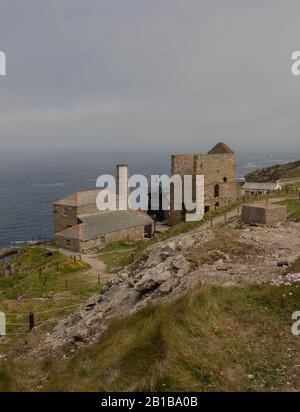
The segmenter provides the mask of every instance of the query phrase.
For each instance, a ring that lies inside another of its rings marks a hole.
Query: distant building
[[[236,157],[234,151],[228,147],[225,143],[220,142],[207,153],[183,154],[173,155],[171,161],[171,175],[178,174],[182,176],[187,175],[204,175],[205,207],[205,213],[235,202],[238,197],[238,187],[236,179]],[[182,212],[172,211],[172,216],[176,215],[182,219],[184,216],[184,207]]]
[[[278,182],[260,183],[252,182],[245,182],[242,187],[242,195],[260,195],[273,194],[277,192],[281,191],[282,187],[281,186]]]
[[[58,247],[72,250],[79,253],[103,247],[107,244],[116,241],[130,240],[129,241],[139,240],[153,235],[154,223],[150,216],[142,211],[125,210],[105,211],[99,211],[96,204],[96,199],[98,194],[101,189],[94,189],[73,193],[53,202],[54,212],[54,241]]]

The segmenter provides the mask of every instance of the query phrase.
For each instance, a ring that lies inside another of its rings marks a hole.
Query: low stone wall
[[[256,224],[267,225],[271,226],[278,223],[281,223],[287,220],[287,205],[279,205],[271,204],[269,205],[244,205],[242,208],[242,221],[247,224]]]
[[[122,241],[132,241],[144,239],[144,225],[140,226],[127,229],[114,232],[92,239],[84,241],[76,239],[69,239],[62,236],[55,235],[55,240],[56,246],[60,248],[72,250],[76,252],[84,252],[94,248],[100,247],[113,242]],[[152,224],[152,234],[154,229]]]

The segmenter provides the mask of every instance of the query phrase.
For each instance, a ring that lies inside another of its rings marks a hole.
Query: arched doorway
[[[214,197],[216,198],[220,196],[220,187],[217,183],[214,187]]]

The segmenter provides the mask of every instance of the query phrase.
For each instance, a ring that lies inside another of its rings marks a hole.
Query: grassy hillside
[[[300,166],[297,166],[289,170],[285,173],[284,178],[300,178]]]
[[[288,218],[293,221],[298,222],[300,221],[300,200],[296,199],[286,199],[286,200],[278,202],[278,203],[282,204],[287,205],[288,209]]]
[[[66,358],[63,348],[55,357],[48,356],[18,361],[18,356],[28,349],[33,350],[39,343],[40,337],[52,329],[59,319],[73,311],[74,307],[101,288],[86,277],[87,265],[56,252],[49,256],[44,249],[30,248],[13,261],[14,278],[0,279],[0,310],[11,313],[8,341],[4,345],[0,340],[0,354],[6,354],[6,360],[0,356],[0,391],[68,391],[105,390],[120,391],[132,390],[145,391],[205,391],[300,390],[300,338],[291,334],[291,314],[300,309],[300,286],[278,287],[267,285],[222,288],[203,286],[170,304],[148,307],[132,315],[114,321],[99,343],[82,349],[72,358]],[[98,257],[105,261],[109,270],[113,272],[139,257],[145,247],[155,242],[194,229],[199,223],[188,224],[184,223],[148,242],[124,242],[107,246]],[[292,218],[300,218],[300,202],[295,199],[286,199]],[[38,327],[28,336],[28,311],[37,312]],[[223,238],[221,250],[233,247],[241,254],[247,252]],[[288,270],[299,272],[300,261]],[[21,331],[17,336],[12,334]]]
[[[299,389],[299,369],[294,365],[299,365],[300,357],[300,339],[291,334],[291,313],[299,308],[300,289],[295,286],[283,287],[261,285],[244,287],[201,287],[175,302],[161,306],[148,307],[124,319],[116,320],[99,343],[79,351],[74,359],[68,359],[48,357],[36,362],[7,362],[2,369],[1,378],[1,390],[88,391],[108,390],[119,391],[135,390],[142,391],[152,390],[157,391],[245,391],[262,390],[273,391]]]
[[[286,163],[287,164],[279,164],[256,170],[245,175],[246,181],[253,182],[267,182],[276,181],[281,179],[292,178],[300,179],[300,161],[298,161]]]
[[[27,338],[29,326],[29,313],[33,312],[35,316],[35,322],[37,326],[37,333],[41,334],[51,330],[57,321],[71,312],[88,297],[100,290],[97,280],[87,276],[88,265],[82,261],[78,260],[74,261],[70,256],[65,256],[58,252],[48,253],[44,248],[25,248],[16,258],[11,261],[13,275],[7,278],[0,277],[0,310],[6,314],[7,322],[7,344],[0,343],[1,353],[13,350],[14,342]],[[4,267],[0,265],[0,273]]]

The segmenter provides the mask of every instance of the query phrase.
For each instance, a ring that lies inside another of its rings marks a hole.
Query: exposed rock
[[[216,249],[209,251],[220,258],[215,262],[212,258],[212,263],[204,263],[192,267],[187,259],[193,251],[199,250],[206,242],[214,240],[215,235],[212,229],[203,230],[199,229],[189,233],[175,237],[169,240],[155,244],[145,250],[138,264],[133,264],[104,286],[100,294],[94,295],[67,318],[59,322],[54,330],[43,343],[41,349],[47,350],[55,348],[65,343],[69,343],[71,348],[99,340],[112,319],[134,312],[147,305],[151,304],[167,302],[183,295],[186,291],[206,282],[222,285],[227,287],[244,283],[260,283],[267,282],[281,275],[282,269],[277,266],[278,260],[288,260],[291,264],[300,254],[300,223],[294,224],[285,223],[277,228],[248,228],[236,230],[236,238],[239,244],[243,244],[247,253],[233,254]],[[255,247],[255,254],[248,253],[253,243]]]

